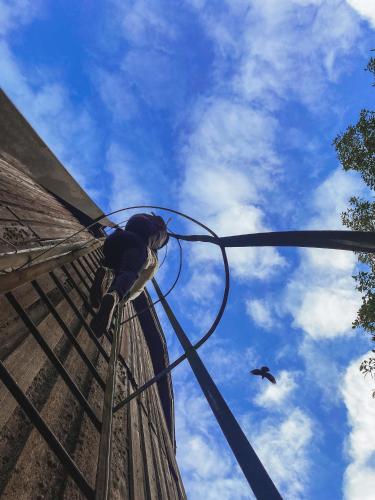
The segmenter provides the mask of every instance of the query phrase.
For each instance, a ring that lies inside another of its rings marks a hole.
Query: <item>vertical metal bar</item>
[[[79,258],[77,259],[76,259],[75,263],[79,263],[80,266],[86,275],[90,283],[92,284],[93,280],[93,278],[90,273],[86,265],[84,265],[84,264],[80,258]]]
[[[152,454],[153,468],[155,472],[156,486],[159,498],[162,498],[162,491],[160,481],[159,472],[157,464],[157,461],[155,448],[155,444],[153,436],[154,431],[150,421],[150,418],[148,418],[148,425],[149,429],[150,441],[151,450]]]
[[[151,500],[151,492],[150,483],[148,475],[148,465],[146,449],[144,428],[143,423],[142,409],[141,404],[142,394],[136,398],[136,407],[138,415],[140,432],[140,445],[143,462],[144,478],[144,488],[146,499]],[[134,373],[138,380],[141,381],[141,354],[139,351],[139,340],[138,333],[135,322],[134,320],[129,323],[129,326],[132,331],[132,333],[130,337],[133,363],[133,367]],[[135,369],[135,364],[137,364],[137,369]]]
[[[168,453],[161,424],[160,411],[154,396],[152,399],[153,412],[155,416],[155,423],[157,432],[155,432],[157,439],[159,447],[159,451],[161,460],[160,464],[161,470],[162,480],[166,490],[168,498],[172,498],[170,491],[170,487],[168,479],[168,475],[166,467],[168,460]]]
[[[147,454],[146,450],[145,437],[142,412],[143,412],[140,402],[137,397],[136,401],[137,403],[138,416],[140,428],[140,432],[141,438],[140,440],[142,457],[143,461],[144,471],[145,483],[144,485],[145,487],[146,499],[151,500],[150,479],[148,473],[148,465]]]
[[[103,257],[99,250],[99,248],[98,248],[93,251],[95,252],[93,252],[95,257],[98,261],[99,262],[101,261]]]
[[[90,292],[90,287],[86,282],[82,274],[77,267],[73,261],[70,263],[72,267],[80,279],[81,281],[84,285],[86,289]],[[65,266],[64,267],[65,269]]]
[[[65,265],[64,264],[61,268],[66,275],[81,298],[84,303],[86,308],[87,308],[91,315],[95,316],[95,312],[92,307],[87,297],[82,291],[79,287],[75,280],[73,278],[71,274],[67,269]]]
[[[132,437],[132,431],[133,427],[132,420],[131,409],[130,404],[126,407],[125,411],[127,411],[127,423],[128,445],[128,466],[129,488],[129,500],[135,500],[134,475],[133,457],[134,455],[134,445]],[[130,345],[130,337],[127,331],[127,336],[126,338],[129,343],[128,358],[127,360],[130,366],[127,374],[131,373],[132,361],[132,353]],[[130,390],[131,380],[128,374],[127,381],[127,394],[130,394]],[[127,315],[130,316],[129,307],[128,303],[125,307],[126,307]]]
[[[151,408],[151,391],[144,391],[144,395],[145,407],[143,410],[147,416],[147,423],[149,434],[152,459],[152,464],[155,476],[157,493],[158,498],[162,498],[163,493],[162,491],[161,480],[158,467],[155,447],[154,434],[156,433],[154,425],[152,421],[153,415]],[[147,379],[152,378],[152,373],[150,367],[147,363],[143,363],[141,356],[140,358],[142,377],[143,382]]]
[[[8,291],[5,295],[10,303],[31,333],[46,355],[58,372],[69,388],[78,400],[99,432],[101,431],[101,423],[92,408],[61,362],[40,333],[38,329],[18,302],[12,293]]]
[[[85,497],[91,500],[94,500],[94,491],[90,486],[77,466],[66,450],[52,431],[45,422],[37,410],[18,385],[1,361],[0,362],[0,378],[22,409],[39,432],[48,445],[53,451],[71,476]]]
[[[130,461],[132,473],[131,480],[130,482],[132,495],[131,500],[139,498],[137,497],[147,498],[146,490],[144,481],[139,482],[139,474],[140,470],[137,466],[137,458],[138,450],[139,448],[142,454],[140,439],[138,443],[133,437],[138,433],[134,433],[134,429],[137,424],[136,422],[137,418],[136,414],[138,411],[138,399],[137,399],[127,406],[129,422],[129,434],[131,446],[131,452]],[[132,326],[133,320],[128,325],[127,337],[129,344],[129,363],[133,378],[138,380],[138,375],[136,372],[136,359],[133,340],[133,336],[134,332]],[[130,316],[131,312],[130,306],[128,304],[127,311],[128,316]],[[141,475],[145,478],[144,470],[144,466]],[[138,420],[139,418],[139,412],[138,414]],[[142,487],[142,493],[140,490]]]
[[[94,277],[95,275],[96,271],[90,260],[87,258],[87,254],[85,257],[84,254],[81,258],[85,263],[92,274]]]
[[[227,404],[191,343],[182,328],[161,291],[155,279],[152,281],[159,299],[178,338],[187,355],[188,361],[209,404],[229,444],[254,494],[258,500],[279,500],[282,498],[264,467],[246,437]]]
[[[95,273],[94,272],[95,276],[97,271],[101,266],[101,262],[100,264],[99,261],[95,260],[93,255],[92,254],[88,254],[89,259],[93,268]]]
[[[95,335],[83,316],[68,294],[63,286],[53,271],[49,273],[51,277],[63,295],[65,299],[68,303],[84,327],[100,353],[108,363],[109,357]]]
[[[91,253],[93,260],[95,260],[98,266],[102,265],[101,264],[101,260],[102,260],[99,255],[96,249],[95,251]]]
[[[99,259],[94,256],[93,252],[90,253],[86,255],[90,258],[90,259],[95,269],[101,266],[101,262],[100,264]]]
[[[113,405],[116,382],[116,373],[118,353],[120,344],[122,330],[120,324],[121,313],[116,316],[116,324],[113,339],[107,377],[103,408],[102,422],[102,430],[99,448],[99,454],[96,481],[96,487],[95,500],[109,500],[109,491],[111,471],[112,432],[113,412]]]
[[[96,369],[89,359],[79,343],[67,325],[56,310],[55,308],[36,280],[33,280],[31,283],[34,288],[42,299],[57,322],[61,328],[67,336],[86,365],[102,389],[106,388],[103,380],[98,373]]]

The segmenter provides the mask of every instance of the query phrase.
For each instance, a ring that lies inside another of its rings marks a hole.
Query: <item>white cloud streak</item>
[[[206,499],[211,500],[221,499],[226,500],[236,499],[240,500],[249,498],[250,494],[249,488],[235,463],[227,446],[223,446],[223,439],[218,433],[218,428],[206,401],[199,394],[193,385],[185,380],[183,383],[178,384],[178,395],[176,392],[176,421],[177,449],[177,459],[183,473],[185,485],[189,495],[189,499],[196,500]]]
[[[358,368],[362,358],[354,360],[348,367],[343,380],[342,389],[342,396],[347,408],[350,433],[347,442],[346,450],[351,462],[346,470],[344,478],[344,497],[348,500],[370,500],[374,497],[375,485],[375,429],[374,425],[375,415],[375,407],[374,400],[370,397],[375,385],[374,381],[370,377],[366,379],[360,373]],[[367,356],[372,354],[370,351]]]
[[[298,374],[284,370],[283,370],[278,374],[274,374],[277,381],[277,384],[271,384],[267,381],[263,379],[264,386],[254,399],[254,402],[259,406],[272,409],[278,408],[288,402],[297,385],[296,380]]]
[[[192,132],[186,143],[182,159],[185,166],[185,173],[182,188],[181,205],[187,212],[192,211],[221,234],[268,231],[267,215],[286,174],[276,150],[276,139],[279,125],[274,112],[280,109],[288,99],[296,99],[314,113],[319,107],[329,79],[336,79],[340,73],[344,56],[352,49],[360,35],[357,18],[343,0],[288,1],[254,0],[250,2],[227,2],[225,11],[215,13],[208,2],[192,2],[216,50],[216,70],[219,82],[211,95],[199,100],[192,114]],[[275,249],[236,249],[228,251],[234,277],[244,280],[268,278],[286,263]],[[227,70],[230,63],[236,69],[228,79]],[[213,257],[207,252],[199,255],[208,259]]]
[[[315,339],[333,338],[339,336],[351,334],[351,324],[354,319],[360,303],[360,295],[354,288],[352,277],[355,270],[357,260],[355,255],[349,252],[329,250],[308,249],[300,252],[301,258],[301,263],[291,278],[286,288],[284,303],[285,310],[292,314],[295,327],[301,328],[306,334]],[[312,209],[313,215],[308,226],[312,228],[325,228],[338,229],[342,227],[340,223],[340,213],[346,207],[350,196],[361,191],[358,178],[336,169],[316,190],[313,197]]]
[[[369,0],[347,0],[347,3],[362,17],[368,21],[373,28],[375,28],[375,4]]]
[[[307,491],[310,479],[309,474],[311,463],[309,456],[310,447],[313,436],[314,424],[312,420],[307,414],[297,407],[287,406],[284,412],[280,415],[273,415],[259,424],[248,416],[244,416],[242,421],[245,430],[255,450],[283,497],[292,500],[307,498]]]
[[[0,39],[0,85],[55,154],[74,177],[88,193],[95,197],[98,193],[91,180],[95,177],[95,168],[92,161],[97,151],[97,131],[96,126],[89,112],[84,105],[75,106],[72,101],[67,89],[62,83],[45,71],[26,72],[11,49],[9,42],[12,30],[19,29],[22,24],[30,23],[39,13],[39,2],[31,2],[19,0],[13,3],[0,2],[0,31],[2,35]]]
[[[106,169],[110,174],[112,180],[110,206],[111,210],[117,210],[129,206],[133,206],[145,204],[146,195],[141,183],[137,175],[138,169],[135,161],[132,157],[126,150],[116,143],[113,143],[108,147],[106,159]],[[130,216],[130,212],[122,212],[115,218],[122,221]]]
[[[246,302],[246,312],[255,323],[262,328],[269,330],[273,327],[275,323],[269,303],[265,300],[259,299],[247,299]]]
[[[18,28],[23,25],[27,24],[40,13],[40,0],[0,0],[0,36],[5,35],[13,30]]]

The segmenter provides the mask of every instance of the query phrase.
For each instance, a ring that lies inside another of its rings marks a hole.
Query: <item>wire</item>
[[[159,267],[159,269],[161,269],[167,257],[168,251],[168,247],[169,243],[168,241],[165,247],[165,253],[162,261]]]
[[[60,241],[55,245],[28,262],[28,264],[37,258],[39,258],[58,246],[84,231],[89,229],[107,217],[122,212],[137,209],[144,208],[161,210],[178,215],[194,223],[202,228],[214,237],[215,242],[221,250],[225,275],[225,284],[221,304],[218,312],[211,326],[198,342],[193,345],[193,349],[196,350],[204,344],[216,329],[223,315],[227,303],[229,292],[230,278],[228,261],[224,245],[220,245],[220,239],[217,234],[204,224],[193,218],[179,211],[164,207],[152,205],[137,205],[116,210],[99,217],[92,223]],[[186,359],[187,354],[185,353],[154,377],[150,381],[140,388],[127,398],[126,402],[131,399],[168,373]],[[175,281],[171,288],[167,293],[169,294],[177,283],[181,272],[182,264],[182,257],[181,259],[179,272]],[[179,235],[170,232],[169,235],[175,238],[179,242]],[[27,264],[24,264],[17,269],[23,268]],[[181,253],[182,255],[182,249],[180,244]],[[153,306],[151,304],[148,309]]]
[[[228,260],[226,254],[225,247],[218,243],[220,249],[222,254],[225,276],[225,285],[221,303],[219,310],[213,322],[208,330],[201,338],[201,339],[192,346],[192,350],[197,350],[206,342],[216,329],[222,317],[228,300],[230,283],[230,276]],[[114,412],[118,411],[118,410],[153,384],[165,376],[169,373],[187,358],[188,353],[185,353],[171,363],[163,370],[157,374],[147,382],[114,407]],[[180,212],[170,210],[198,225],[210,233],[216,241],[220,239],[217,234],[209,228],[200,222]],[[169,233],[169,235],[175,238],[180,243],[179,237],[173,233]]]
[[[137,205],[135,206],[127,207],[110,212],[101,216],[97,218],[90,224],[73,233],[69,236],[65,238],[60,241],[55,245],[51,247],[37,256],[31,259],[26,263],[25,263],[15,270],[18,270],[28,265],[33,261],[37,259],[51,251],[58,246],[64,243],[82,232],[91,228],[97,224],[102,220],[112,215],[126,211],[138,209],[143,208],[152,208],[169,212],[174,213],[190,220],[193,221],[195,220],[186,215],[178,211],[171,209],[159,206],[149,205]],[[118,224],[115,225],[118,226]]]

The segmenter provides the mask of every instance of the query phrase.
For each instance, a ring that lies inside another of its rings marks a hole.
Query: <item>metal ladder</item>
[[[11,291],[6,293],[6,297],[31,334],[78,401],[100,435],[100,440],[95,489],[91,487],[73,459],[43,418],[40,413],[17,383],[2,361],[0,361],[0,378],[35,427],[40,433],[50,448],[54,452],[85,497],[89,499],[108,499],[109,492],[112,433],[113,406],[116,375],[116,365],[119,359],[125,364],[124,358],[119,358],[121,306],[115,313],[110,333],[107,338],[110,344],[110,350],[109,355],[93,333],[83,313],[70,297],[67,288],[74,289],[81,299],[86,311],[94,313],[89,303],[87,293],[91,286],[96,269],[100,264],[102,254],[101,249],[96,249],[70,263],[79,279],[79,284],[64,264],[60,268],[67,279],[63,281],[57,275],[56,270],[50,271],[49,275],[59,291],[95,345],[99,354],[108,365],[105,382],[82,348],[75,336],[37,280],[33,280],[31,284],[41,300],[54,318],[102,390],[103,394],[103,407],[102,418],[99,417],[53,350],[44,338],[39,329]]]

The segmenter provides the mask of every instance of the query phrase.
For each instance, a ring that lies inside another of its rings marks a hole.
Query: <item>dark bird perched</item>
[[[270,369],[268,367],[264,366],[259,369],[255,369],[250,371],[251,374],[255,375],[262,376],[262,380],[263,378],[267,378],[271,383],[276,384],[276,380],[274,376],[270,373],[269,374]]]

